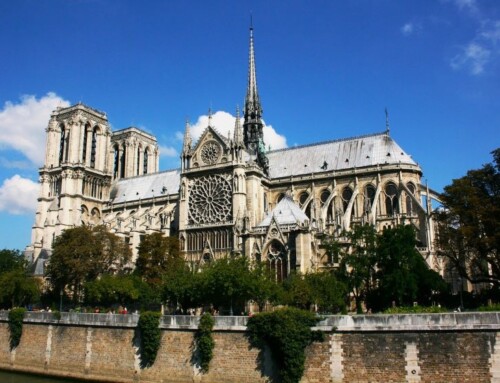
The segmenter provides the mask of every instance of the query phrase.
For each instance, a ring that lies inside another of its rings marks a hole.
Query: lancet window
[[[281,282],[287,278],[288,274],[288,266],[286,250],[282,243],[274,239],[270,244],[268,248],[267,261],[270,272],[277,282]]]
[[[389,182],[385,187],[386,201],[386,214],[389,216],[393,216],[399,213],[399,206],[398,191],[397,187],[393,182]]]

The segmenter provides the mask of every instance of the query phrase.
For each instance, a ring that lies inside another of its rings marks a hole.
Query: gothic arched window
[[[139,175],[140,173],[140,161],[141,151],[141,147],[139,146],[137,150],[136,168],[136,175]]]
[[[406,213],[409,215],[413,215],[414,211],[413,206],[413,198],[409,195],[407,195],[406,198]],[[416,190],[415,186],[413,183],[409,182],[407,185],[407,187],[411,194],[414,195]]]
[[[348,187],[345,187],[342,192],[342,205],[344,214],[347,211],[349,203],[352,197],[353,193],[352,189]]]
[[[301,207],[303,207],[304,204],[307,200],[309,196],[310,195],[306,192],[302,192],[299,196],[299,202]]]
[[[114,148],[114,168],[113,172],[114,178],[116,178],[118,177],[119,163],[119,152],[118,145],[115,145]]]
[[[124,178],[125,177],[126,159],[126,147],[124,143],[122,146],[122,152],[120,158],[120,178]]]
[[[331,192],[327,189],[325,189],[321,192],[320,197],[321,206],[324,206],[328,200],[331,194]]]
[[[90,124],[87,123],[84,128],[83,135],[82,155],[82,161],[85,165],[86,162],[87,154],[87,143],[88,137],[87,137],[89,129],[90,129]]]
[[[96,159],[97,145],[97,130],[98,130],[97,126],[93,128],[92,133],[91,153],[90,167],[95,168]]]
[[[288,266],[286,254],[286,250],[282,243],[274,239],[268,247],[267,261],[270,272],[277,282],[281,282],[288,277]]]
[[[376,190],[374,186],[370,184],[366,186],[364,196],[364,214],[369,214],[375,202],[375,198]]]
[[[385,188],[386,200],[386,212],[388,216],[392,216],[399,213],[399,208],[398,191],[397,187],[393,182],[389,182],[386,186]]]
[[[61,125],[60,128],[61,129],[60,140],[59,160],[59,164],[63,163],[65,159],[66,139],[66,131],[64,125]]]
[[[148,172],[148,161],[149,151],[147,147],[144,151],[144,161],[143,174],[147,174]]]

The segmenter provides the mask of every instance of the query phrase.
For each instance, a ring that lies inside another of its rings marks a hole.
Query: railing
[[[384,332],[405,331],[482,331],[486,330],[493,331],[500,331],[500,312],[467,312],[463,313],[413,314],[385,314],[363,315],[336,315],[324,316],[315,328],[323,331],[350,332],[373,332],[380,331]],[[54,313],[46,312],[25,312],[24,323],[39,323],[63,325],[107,327],[136,328],[139,314],[114,314],[63,312],[59,320]],[[176,330],[197,330],[200,316],[172,315],[161,316],[160,328]],[[215,316],[214,330],[223,331],[245,331],[248,320],[248,316]],[[0,322],[8,322],[8,311],[0,311]]]

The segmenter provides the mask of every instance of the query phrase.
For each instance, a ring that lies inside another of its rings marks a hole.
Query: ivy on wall
[[[277,366],[279,381],[285,383],[298,383],[304,373],[305,355],[305,347],[315,341],[323,341],[324,337],[323,333],[319,331],[313,331],[310,329],[322,319],[318,317],[313,313],[295,308],[286,308],[272,312],[260,313],[249,318],[247,325],[247,330],[249,339],[252,346],[260,348],[262,350],[267,346],[270,348],[273,359]]]
[[[198,329],[195,335],[196,350],[198,354],[200,367],[201,371],[205,373],[208,372],[210,362],[213,356],[213,349],[215,345],[212,335],[212,330],[215,322],[213,317],[209,313],[205,313],[201,316],[199,324]]]
[[[159,327],[161,313],[148,311],[140,314],[138,322],[138,329],[140,336],[140,344],[141,366],[143,368],[149,367],[154,364],[161,342],[161,331]]]
[[[12,350],[18,346],[22,335],[23,323],[24,314],[26,310],[23,308],[15,308],[10,311],[8,317],[9,321],[8,324],[10,335],[10,349]]]

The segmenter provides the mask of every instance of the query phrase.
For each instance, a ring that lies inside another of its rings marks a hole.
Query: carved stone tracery
[[[221,175],[207,175],[194,180],[191,189],[189,197],[189,220],[190,224],[211,224],[228,222],[232,217],[232,195],[231,182],[225,177]]]

